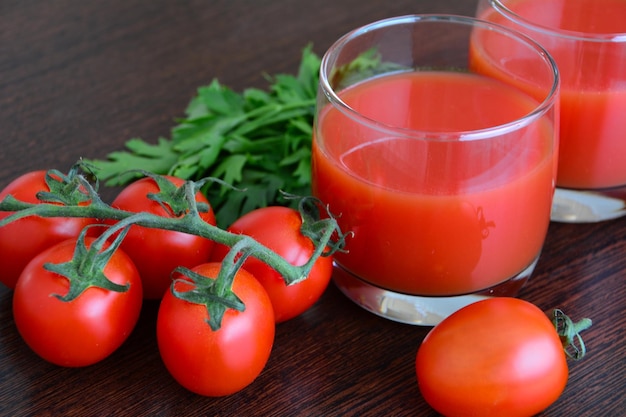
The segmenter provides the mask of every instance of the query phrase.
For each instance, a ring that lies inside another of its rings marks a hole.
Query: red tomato
[[[19,275],[29,261],[44,250],[64,240],[77,237],[85,226],[94,222],[94,219],[80,218],[46,218],[30,216],[15,221],[5,226],[0,228],[0,281],[10,288],[14,288]],[[4,188],[0,193],[0,201],[4,199],[8,194],[21,201],[31,203],[40,203],[35,194],[41,191],[50,191],[45,181],[46,170],[29,172],[17,178]],[[7,212],[0,212],[0,220],[13,213]]]
[[[144,299],[160,299],[171,283],[171,273],[177,266],[192,267],[208,261],[213,245],[213,241],[194,235],[178,232],[159,229],[152,229],[139,226],[132,226],[120,247],[132,258],[138,269],[143,281]],[[157,183],[151,178],[145,177],[125,187],[115,199],[111,205],[116,208],[133,212],[146,212],[166,217],[172,216],[156,202],[148,198],[146,194],[160,192]],[[211,207],[208,212],[201,213],[201,218],[206,222],[212,225],[216,224],[214,213]],[[184,181],[178,178],[167,176],[169,180],[177,186],[183,185]],[[196,201],[209,204],[206,198],[199,191],[196,195]]]
[[[565,388],[568,377],[568,369],[563,346],[554,326],[547,316],[533,304],[519,299],[502,297],[483,300],[458,310],[432,329],[419,348],[416,358],[416,369],[418,384],[424,398],[438,412],[447,416],[532,416],[545,409],[557,399]]]
[[[275,332],[275,326],[271,303],[264,289],[253,276],[241,268],[235,277],[232,289],[245,305],[245,310],[241,312],[231,309],[225,311],[221,327],[214,332],[206,321],[209,316],[205,305],[191,303],[174,296],[171,291],[167,291],[161,302],[157,320],[157,340],[162,359],[169,372],[182,386],[197,394],[214,397],[228,395],[239,391],[252,383],[264,368],[269,358],[273,344]],[[207,277],[216,277],[222,264],[218,263],[205,263],[192,270]],[[194,289],[193,283],[178,280],[175,285],[177,291],[183,292]]]
[[[69,261],[72,257],[77,239],[71,239],[60,243],[46,250],[37,256],[26,266],[17,283],[13,296],[13,308],[14,318],[18,331],[31,349],[45,360],[58,365],[69,367],[79,367],[93,364],[107,357],[125,341],[133,329],[138,319],[142,303],[142,289],[140,277],[131,259],[118,248],[104,268],[104,274],[110,281],[122,285],[130,284],[129,289],[124,292],[117,292],[95,287],[90,287],[72,301],[64,302],[51,294],[64,295],[68,293],[69,282],[66,277],[44,269],[44,263],[61,263]],[[94,238],[86,238],[86,242],[89,246]]]
[[[254,210],[244,215],[233,223],[227,230],[233,233],[248,235],[275,252],[293,265],[300,266],[306,263],[310,258],[314,250],[311,240],[300,233],[300,228],[302,224],[301,216],[297,210],[285,207],[273,206]],[[297,316],[311,307],[320,297],[327,287],[331,277],[333,260],[331,256],[318,258],[308,277],[297,284],[287,285],[281,275],[265,263],[253,257],[248,258],[242,267],[250,272],[263,286],[271,299],[277,324]],[[221,261],[228,252],[229,248],[223,245],[216,244],[211,257],[215,261]]]

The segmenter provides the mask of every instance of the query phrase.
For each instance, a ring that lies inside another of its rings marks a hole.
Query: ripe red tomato
[[[292,265],[301,266],[309,260],[314,250],[311,240],[301,234],[300,229],[302,222],[300,214],[297,210],[285,207],[273,206],[254,210],[244,215],[237,220],[228,228],[229,232],[250,236],[273,251],[280,255]],[[249,257],[244,263],[243,268],[251,273],[263,286],[271,299],[277,324],[283,322],[299,315],[311,307],[320,297],[328,286],[332,274],[333,262],[332,257],[319,257],[308,277],[297,284],[287,285],[281,275],[265,263],[253,257]],[[228,252],[229,248],[223,245],[216,244],[211,257],[215,261],[221,261]]]
[[[568,369],[564,349],[555,327],[546,315],[533,304],[519,299],[502,297],[483,300],[458,310],[432,329],[419,348],[416,357],[416,371],[419,388],[425,400],[438,412],[447,416],[532,416],[545,409],[557,399],[565,388],[568,377]]]
[[[213,245],[213,241],[194,235],[173,231],[147,228],[135,225],[131,227],[120,247],[131,257],[138,269],[143,282],[144,298],[149,299],[160,299],[171,283],[171,272],[178,266],[191,267],[208,261]],[[166,217],[172,217],[159,203],[148,198],[146,194],[159,192],[159,188],[154,179],[146,177],[126,186],[114,200],[111,205],[116,208],[133,212],[146,212]],[[214,213],[211,207],[207,212],[200,213],[202,219],[212,225],[217,224]],[[196,201],[209,205],[206,198],[199,191],[196,195]],[[167,176],[169,180],[177,186],[183,185],[184,181],[178,178]]]
[[[179,299],[168,290],[162,300],[157,317],[157,337],[160,353],[165,366],[177,382],[189,390],[198,394],[212,397],[228,395],[239,391],[252,383],[264,368],[269,358],[273,344],[275,332],[275,324],[270,300],[262,286],[246,270],[240,269],[235,277],[232,289],[245,305],[245,310],[241,312],[229,308],[224,314],[221,327],[214,332],[205,321],[209,318],[206,306]],[[191,270],[208,277],[216,277],[222,264],[218,263],[205,263]],[[190,282],[176,280],[175,289],[181,292],[193,290],[194,285]]]
[[[89,224],[93,223],[94,219],[80,218],[46,218],[30,216],[15,221],[5,226],[0,228],[0,281],[9,288],[13,289],[20,274],[29,261],[44,250],[64,240],[77,237],[82,229]],[[35,194],[41,191],[51,191],[45,181],[46,171],[41,170],[28,173],[16,178],[0,192],[0,201],[9,194],[21,201],[32,203],[40,203]],[[7,212],[0,212],[0,220],[13,213]]]
[[[104,274],[111,281],[120,285],[131,284],[126,292],[117,292],[95,287],[90,287],[72,301],[64,302],[51,294],[66,295],[70,285],[67,278],[57,273],[44,269],[44,263],[63,263],[72,259],[77,239],[71,239],[60,243],[46,250],[37,256],[26,266],[17,283],[13,296],[13,313],[17,329],[29,347],[42,358],[54,364],[69,367],[79,367],[93,364],[107,357],[125,341],[133,329],[138,319],[142,303],[142,289],[140,277],[131,259],[118,248],[104,268]],[[86,238],[87,245],[91,245],[93,238]]]

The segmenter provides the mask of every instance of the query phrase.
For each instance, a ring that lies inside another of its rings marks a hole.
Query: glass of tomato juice
[[[334,282],[349,298],[370,311],[393,320],[411,324],[434,325],[464,305],[489,296],[514,296],[532,273],[542,248],[549,224],[557,168],[559,75],[553,60],[537,43],[508,29],[468,17],[440,15],[407,15],[375,22],[348,33],[331,46],[322,59],[312,151],[312,174],[313,194],[326,204],[336,217],[343,231],[350,232],[344,252],[335,254]],[[508,54],[513,50],[527,58],[524,62],[511,61]]]
[[[626,0],[479,0],[477,17],[501,24],[526,34],[544,47],[556,61],[561,76],[560,135],[559,163],[552,219],[563,222],[595,222],[626,216]]]

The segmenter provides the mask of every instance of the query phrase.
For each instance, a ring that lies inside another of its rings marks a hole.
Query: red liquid
[[[526,268],[539,254],[548,227],[555,166],[552,130],[544,119],[495,138],[461,141],[458,134],[441,134],[446,138],[424,140],[383,133],[358,123],[333,107],[328,106],[320,112],[313,147],[313,193],[329,205],[344,231],[354,232],[347,245],[350,254],[337,254],[336,260],[349,271],[372,283],[394,291],[424,295],[447,295],[474,292],[508,279]],[[351,87],[342,93],[343,100],[362,114],[390,125],[441,132],[465,131],[490,127],[518,119],[536,107],[537,102],[502,83],[476,75],[457,73],[420,72],[386,76]]]
[[[616,42],[593,42],[555,36],[513,25],[500,15],[488,10],[481,18],[503,24],[524,32],[546,48],[557,62],[562,78],[561,101],[561,134],[558,176],[557,182],[559,186],[570,188],[594,189],[626,185],[626,39]],[[621,33],[626,37],[626,0],[518,0],[507,2],[510,9],[527,20],[551,29],[568,31],[572,34],[579,33]],[[493,65],[485,62],[477,65]]]

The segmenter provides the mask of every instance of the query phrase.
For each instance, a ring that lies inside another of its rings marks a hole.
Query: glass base
[[[618,218],[626,215],[626,185],[625,187],[588,191],[564,189],[557,188],[554,196],[551,215],[551,220],[556,222],[573,223],[590,223],[603,221]]]
[[[333,274],[333,280],[336,286],[350,299],[358,305],[375,314],[390,320],[412,325],[433,326],[440,322],[449,315],[463,307],[483,299],[494,297],[515,296],[530,277],[537,263],[538,257],[524,270],[515,276],[495,286],[476,293],[456,296],[418,296],[393,292],[366,282],[344,269],[339,265],[335,264]]]

